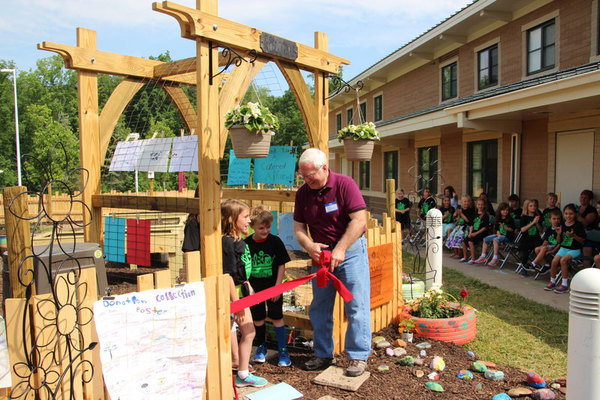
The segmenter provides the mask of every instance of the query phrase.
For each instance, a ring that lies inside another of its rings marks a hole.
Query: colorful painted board
[[[151,224],[150,220],[145,220],[127,219],[127,263],[143,266],[150,266],[150,228]]]
[[[138,156],[142,145],[142,141],[125,141],[123,142],[118,142],[110,164],[109,171],[113,172],[118,171],[134,171],[136,168]]]
[[[393,243],[386,244],[367,248],[369,259],[371,290],[371,299],[370,304],[372,308],[392,301],[393,297]]]
[[[198,135],[190,135],[192,136],[177,137],[173,139],[173,146],[169,168],[169,172],[190,171],[198,171]]]
[[[265,158],[259,158],[254,160],[254,174],[253,181],[257,183],[276,184],[291,186],[294,182],[294,178],[296,163],[296,159],[297,155],[295,146],[270,146],[269,155]]]
[[[168,168],[167,170],[173,137],[167,138],[159,138],[142,140],[142,146],[138,158],[136,166],[138,171],[168,172]]]
[[[302,250],[302,246],[298,243],[294,234],[293,225],[293,213],[279,213],[279,236],[282,240],[287,250]]]
[[[227,186],[248,185],[250,180],[251,159],[240,159],[235,157],[233,150],[230,150],[229,166],[227,180]]]
[[[126,220],[122,218],[115,218],[108,215],[105,219],[104,248],[106,261],[110,261],[122,263],[126,263],[125,250],[125,242]]]

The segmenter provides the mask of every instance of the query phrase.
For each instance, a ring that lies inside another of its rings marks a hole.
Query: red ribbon
[[[342,297],[345,302],[349,302],[353,299],[353,295],[337,277],[330,272],[328,267],[331,262],[331,251],[327,250],[322,250],[320,260],[321,266],[315,273],[280,284],[235,301],[230,304],[230,312],[235,313],[249,307],[265,301],[276,296],[293,289],[317,277],[317,287],[326,287],[331,279],[333,282],[333,286]]]

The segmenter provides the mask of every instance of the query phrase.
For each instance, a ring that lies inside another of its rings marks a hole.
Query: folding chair
[[[519,243],[522,237],[522,232],[519,232],[513,242],[509,241],[505,242],[503,246],[503,251],[507,254],[503,259],[499,269],[502,269],[507,261],[511,256],[520,264],[520,261],[518,257],[518,251]]]

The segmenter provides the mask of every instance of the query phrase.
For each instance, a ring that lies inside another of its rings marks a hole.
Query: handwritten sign
[[[279,213],[279,236],[282,240],[287,250],[302,250],[301,246],[296,239],[293,228],[293,213]]]
[[[173,139],[173,145],[169,167],[169,172],[192,171],[198,171],[198,135],[190,135],[192,136],[177,137]]]
[[[170,138],[159,138],[142,140],[142,145],[137,162],[137,170],[142,171],[167,172],[167,168],[169,160],[169,156],[173,138],[169,137]]]
[[[244,185],[248,185],[250,180],[251,158],[244,159],[236,158],[233,150],[230,150],[229,166],[227,180],[227,186]]]
[[[122,142],[118,142],[110,164],[109,171],[113,172],[120,171],[133,171],[136,169],[137,161],[141,147],[142,141],[124,141]]]
[[[369,263],[370,271],[371,294],[370,303],[371,308],[390,302],[393,298],[393,244],[390,243],[368,248]]]
[[[201,399],[206,376],[207,356],[205,327],[206,315],[204,283],[196,282],[170,289],[159,289],[116,296],[111,299],[100,300],[94,303],[94,315],[100,346],[100,355],[105,385],[112,399]]]
[[[268,157],[254,160],[254,182],[269,184],[277,184],[291,186],[294,182],[294,178],[296,159],[296,147],[284,146],[271,146]]]

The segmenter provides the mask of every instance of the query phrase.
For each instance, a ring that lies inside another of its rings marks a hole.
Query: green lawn
[[[477,338],[465,347],[475,352],[479,358],[516,367],[526,372],[535,372],[547,379],[556,378],[565,378],[567,369],[568,313],[533,301],[512,293],[488,285],[449,268],[443,270],[444,290],[457,298],[462,289],[466,289],[468,293],[467,303],[477,309]],[[405,272],[412,272],[414,261],[413,256],[404,252],[403,263]]]

